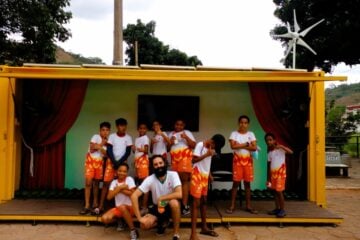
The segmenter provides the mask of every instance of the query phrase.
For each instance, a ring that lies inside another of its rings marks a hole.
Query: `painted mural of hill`
[[[335,105],[340,105],[345,106],[349,105],[358,104],[360,103],[360,83],[355,83],[353,84],[342,84],[331,88],[327,88],[325,91],[326,102],[327,106],[329,105],[331,101],[335,100]]]

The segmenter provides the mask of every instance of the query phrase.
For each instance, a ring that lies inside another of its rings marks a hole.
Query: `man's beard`
[[[160,167],[154,169],[154,174],[155,174],[157,178],[162,177],[167,173],[167,170],[165,166]]]

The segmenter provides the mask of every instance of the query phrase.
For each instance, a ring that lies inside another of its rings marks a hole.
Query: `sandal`
[[[91,210],[89,208],[85,208],[85,207],[78,213],[81,215],[86,215],[90,213],[91,213]]]
[[[225,211],[226,213],[231,214],[234,212],[234,208],[227,208]]]
[[[244,210],[252,214],[258,214],[258,211],[254,209],[250,208],[247,208]]]
[[[200,234],[214,237],[218,237],[219,236],[215,231],[211,230],[208,230],[204,231],[200,231]]]
[[[91,215],[99,215],[103,213],[103,210],[97,207],[95,208],[91,211]]]

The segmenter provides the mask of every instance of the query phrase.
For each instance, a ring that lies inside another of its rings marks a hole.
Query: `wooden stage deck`
[[[267,211],[272,210],[274,205],[273,201],[253,201],[252,204],[259,212],[258,214],[252,214],[240,209],[235,210],[232,214],[227,214],[225,210],[229,203],[221,200],[215,202],[208,207],[207,215],[207,219],[209,223],[280,223],[300,223],[329,224],[338,224],[342,223],[343,219],[327,210],[307,201],[286,201],[286,208],[287,216],[284,218],[278,218],[268,215]],[[88,215],[84,216],[77,214],[82,207],[82,200],[58,200],[30,199],[24,200],[16,199],[5,203],[0,204],[0,221],[30,221],[34,222],[41,221],[65,221],[96,222],[100,221],[99,217]],[[190,216],[181,218],[181,223],[190,223]]]

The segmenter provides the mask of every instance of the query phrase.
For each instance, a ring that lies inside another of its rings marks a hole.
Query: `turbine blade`
[[[294,14],[294,30],[295,32],[299,32],[300,28],[298,24],[296,16],[296,12],[294,8],[293,12]]]
[[[326,19],[323,19],[321,20],[307,28],[301,32],[298,34],[303,37],[313,28],[325,20]]]
[[[289,54],[292,48],[293,48],[294,40],[290,40],[288,43],[288,49],[287,47],[286,52],[283,59],[284,59],[284,62],[285,60]]]
[[[317,53],[304,41],[300,38],[297,40],[297,44],[303,46],[313,53],[315,55],[317,55]]]
[[[287,23],[287,28],[288,32],[292,32],[291,29],[289,22],[285,22]]]
[[[277,37],[282,38],[293,38],[293,35],[290,33],[284,33],[286,34],[272,35],[272,37],[276,37],[275,38]]]

